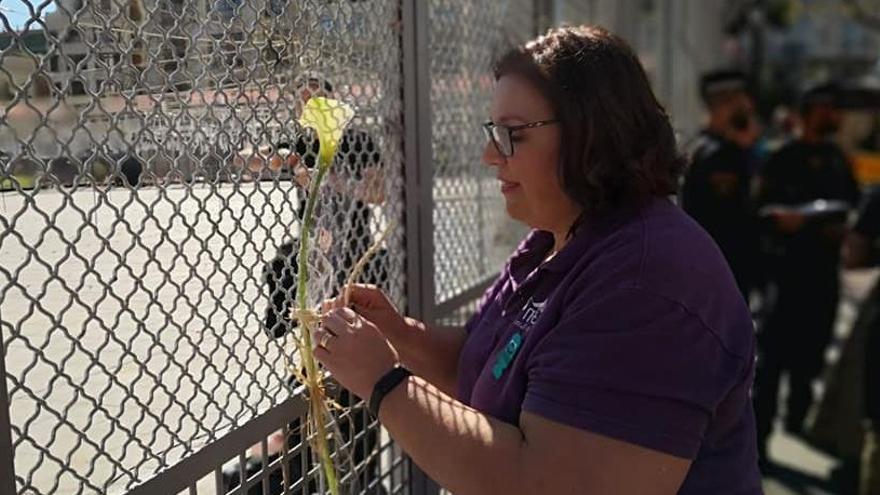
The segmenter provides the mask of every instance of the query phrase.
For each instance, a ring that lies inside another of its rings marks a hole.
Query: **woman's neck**
[[[567,230],[564,234],[553,232],[554,238],[554,244],[551,250],[547,256],[548,259],[552,257],[557,253],[562,250],[567,243],[569,239],[569,233]]]
[[[537,222],[530,227],[552,233],[554,241],[551,250],[547,253],[545,261],[551,258],[565,247],[571,237],[575,224],[579,222],[582,216],[582,208],[572,203],[569,207],[561,211],[557,211],[553,218],[553,222]]]
[[[573,215],[564,222],[562,222],[556,227],[550,230],[554,238],[554,243],[552,249],[548,255],[548,259],[563,249],[570,240],[572,235],[574,225],[580,217],[580,212],[576,215]]]

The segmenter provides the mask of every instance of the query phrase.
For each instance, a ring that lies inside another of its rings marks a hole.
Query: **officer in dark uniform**
[[[839,298],[839,275],[841,246],[846,230],[847,213],[859,202],[859,191],[847,158],[841,148],[832,141],[840,125],[841,115],[836,103],[840,93],[834,84],[826,84],[807,91],[800,102],[801,135],[773,154],[758,175],[756,197],[769,242],[772,272],[766,319],[761,323],[758,337],[759,357],[756,384],[755,402],[760,454],[765,461],[766,445],[777,410],[777,397],[781,372],[788,372],[790,387],[785,425],[787,432],[801,434],[805,417],[813,401],[812,384],[823,367],[825,350],[831,339]]]
[[[854,335],[861,331],[867,334],[864,348],[859,350],[863,353],[864,365],[864,382],[862,390],[864,401],[865,433],[861,463],[861,493],[880,493],[880,454],[877,450],[880,445],[880,282],[876,282],[869,295],[863,300],[852,332]],[[844,257],[844,267],[852,269],[880,266],[880,188],[874,188],[864,202],[855,223],[845,242]],[[852,468],[859,460],[845,459],[844,463],[849,462],[850,472],[854,481],[850,486],[859,484],[859,467]]]
[[[752,150],[760,132],[747,75],[738,71],[716,71],[702,76],[700,89],[702,98],[709,112],[708,126],[702,131],[691,147],[691,163],[685,178],[682,193],[682,206],[713,238],[724,254],[746,300],[754,284],[758,260],[758,238],[754,214],[751,205],[750,186],[756,160]]]

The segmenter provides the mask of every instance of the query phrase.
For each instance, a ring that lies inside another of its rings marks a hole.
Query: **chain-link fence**
[[[527,0],[430,0],[425,4],[407,0],[60,0],[0,6],[0,178],[0,487],[20,493],[173,493],[188,487],[190,493],[312,493],[326,490],[305,440],[303,390],[291,376],[301,361],[292,344],[299,327],[289,314],[295,296],[300,232],[309,187],[319,166],[320,134],[296,122],[312,97],[329,97],[346,103],[356,110],[317,198],[313,244],[308,256],[310,305],[338,290],[358,259],[390,229],[359,279],[382,285],[403,308],[414,290],[407,262],[418,258],[432,290],[420,310],[436,321],[461,322],[525,230],[508,220],[491,170],[479,162],[485,142],[479,126],[487,118],[492,86],[491,63],[502,51],[535,34],[538,2]],[[347,493],[415,493],[404,457],[372,419],[342,391],[335,448]],[[408,93],[429,103],[424,161],[404,156],[409,128],[418,124]],[[409,227],[423,190],[430,204],[420,230],[431,245],[425,258]],[[428,178],[414,190],[405,187],[416,173]],[[412,35],[415,11],[426,28]]]
[[[279,407],[296,395],[289,371],[299,359],[292,350],[290,310],[305,192],[299,184],[317,165],[318,137],[295,122],[308,96],[338,97],[356,110],[318,200],[314,247],[309,258],[311,303],[331,295],[380,233],[402,216],[399,6],[396,2],[106,0],[16,5],[31,19],[13,28],[6,15],[0,66],[3,119],[0,123],[0,329],[17,493],[120,493],[135,487]],[[362,408],[348,408],[339,420],[351,452],[359,491],[378,482],[391,491],[391,481],[380,479],[396,461]],[[307,478],[313,466],[302,446],[296,407],[252,434],[270,451],[291,450],[265,479],[286,477],[306,494],[321,488]],[[360,279],[381,284],[403,304],[403,235],[398,229],[389,236]],[[197,488],[219,491],[235,488],[260,465],[262,448],[227,450],[221,471]],[[271,432],[284,426],[287,439]]]
[[[489,3],[476,1],[433,0],[429,2],[431,16],[430,51],[433,171],[433,223],[435,300],[440,309],[437,313],[441,318],[461,304],[478,297],[523,235],[524,229],[507,217],[494,171],[480,161],[486,141],[479,126],[488,119],[494,80],[492,73],[493,63],[504,51],[532,36],[535,30],[534,2],[522,0]]]

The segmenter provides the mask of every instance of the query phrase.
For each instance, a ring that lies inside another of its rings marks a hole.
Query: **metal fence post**
[[[433,316],[432,309],[434,303],[433,224],[431,113],[431,81],[429,51],[428,3],[416,0],[402,0],[401,6],[404,100],[404,158],[406,222],[407,284],[408,313],[429,322]]]
[[[15,493],[15,487],[13,450],[11,434],[11,425],[9,409],[10,403],[8,392],[6,387],[7,379],[6,371],[5,367],[6,355],[2,332],[0,332],[0,493],[5,494],[11,494]]]
[[[429,49],[428,2],[421,0],[402,0],[400,9],[402,27],[403,81],[405,197],[407,273],[406,280],[407,308],[408,313],[425,321],[432,321],[434,304],[433,217],[431,115],[431,75],[428,55]],[[433,495],[439,493],[439,487],[421,469],[409,461],[409,493],[416,495]]]

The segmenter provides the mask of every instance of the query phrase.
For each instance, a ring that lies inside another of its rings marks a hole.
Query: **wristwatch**
[[[413,373],[401,366],[396,366],[380,378],[374,387],[368,404],[369,412],[374,418],[378,419],[379,413],[379,409],[384,398],[389,393],[403,381]]]

